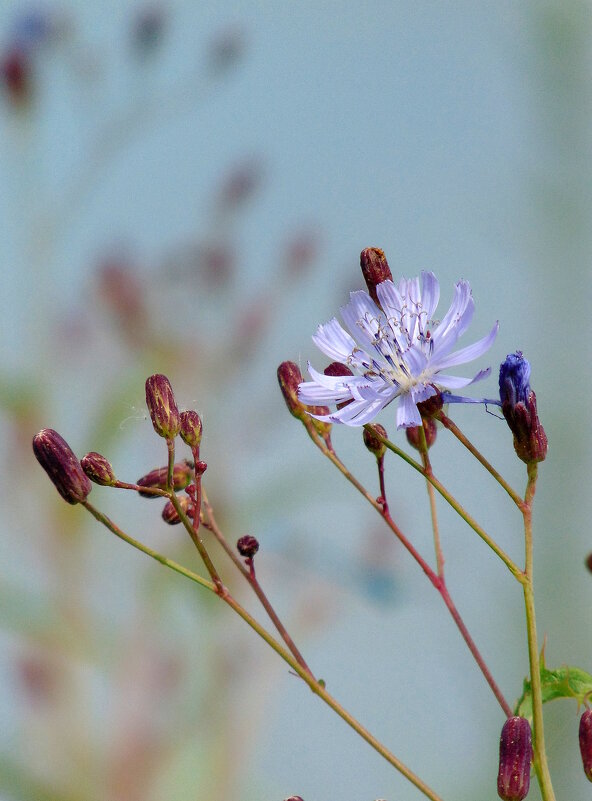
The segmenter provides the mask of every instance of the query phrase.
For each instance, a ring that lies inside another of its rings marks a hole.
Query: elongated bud
[[[377,436],[378,435],[384,438],[389,438],[386,430],[381,424],[370,424],[368,428],[364,428],[363,433],[363,438],[364,444],[369,451],[375,455],[377,459],[381,459],[386,451],[386,447]]]
[[[422,420],[426,443],[428,450],[434,443],[437,436],[437,426],[435,421],[431,418],[423,418]],[[406,429],[406,435],[408,443],[417,450],[421,452],[423,449],[423,445],[421,435],[421,428],[418,426],[414,426]]]
[[[536,396],[529,383],[531,369],[529,363],[518,350],[515,354],[509,354],[500,367],[499,379],[500,399],[502,403],[502,412],[514,436],[514,448],[519,458],[526,463],[537,462],[544,460],[546,456],[548,444],[544,429],[538,418]]]
[[[158,435],[169,440],[174,439],[180,430],[180,415],[175,400],[171,385],[167,377],[158,373],[149,377],[146,381],[146,404],[151,417],[154,429]]]
[[[361,252],[360,259],[360,263],[363,275],[370,295],[376,304],[380,306],[376,291],[376,286],[386,280],[392,280],[392,274],[383,250],[376,248],[366,248]]]
[[[526,718],[516,716],[507,719],[503,727],[500,739],[499,769],[497,785],[499,797],[505,801],[522,801],[528,793],[530,782],[530,768],[533,754],[530,724]]]
[[[174,465],[173,470],[173,489],[176,491],[182,490],[189,485],[193,478],[193,463],[189,460],[185,460]],[[167,483],[168,471],[168,467],[161,467],[151,471],[136,482],[138,486],[150,488],[166,489]],[[151,493],[143,492],[140,489],[139,494],[143,497],[158,497]]]
[[[251,560],[259,550],[259,542],[254,536],[248,535],[240,537],[236,544],[237,549],[240,555]]]
[[[328,407],[318,406],[305,406],[298,397],[298,387],[304,381],[299,368],[294,362],[286,361],[281,363],[277,370],[278,382],[288,409],[292,415],[307,425],[312,424],[319,435],[327,441],[333,424],[329,422],[318,420],[310,415],[327,415],[331,412]]]
[[[181,519],[175,507],[171,501],[168,501],[165,505],[162,513],[162,517],[165,522],[170,525],[175,525],[180,523]],[[184,513],[188,515],[193,515],[194,505],[191,498],[184,495],[177,498]]]
[[[68,444],[54,429],[42,429],[33,439],[33,448],[35,456],[64,500],[73,505],[85,500],[92,489],[92,484],[84,472],[80,463]]]
[[[180,417],[180,435],[182,439],[187,445],[193,449],[198,448],[201,442],[203,425],[200,417],[197,411],[189,410],[181,412]]]
[[[587,708],[581,716],[579,728],[579,739],[580,749],[584,771],[589,781],[592,781],[592,710]]]
[[[92,482],[102,486],[113,486],[117,480],[110,462],[103,456],[96,452],[90,452],[81,459],[81,465],[84,472]]]

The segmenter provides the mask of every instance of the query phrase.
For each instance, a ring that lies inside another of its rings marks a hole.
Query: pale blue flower
[[[306,405],[341,405],[337,411],[318,419],[358,426],[370,422],[388,404],[397,399],[396,425],[400,428],[421,425],[421,419],[417,404],[434,395],[437,391],[463,388],[489,375],[490,368],[478,372],[472,379],[453,376],[441,371],[475,360],[486,352],[494,342],[498,329],[497,321],[488,335],[474,344],[452,352],[459,338],[468,328],[474,312],[474,303],[469,283],[464,280],[457,282],[452,305],[441,321],[434,319],[440,293],[438,280],[432,272],[423,272],[421,278],[409,279],[402,278],[396,286],[390,279],[377,285],[378,306],[365,291],[351,292],[349,303],[340,310],[346,329],[334,318],[318,328],[313,340],[323,353],[332,360],[345,364],[353,372],[352,376],[328,376],[318,372],[309,364],[310,381],[299,385],[299,398]],[[445,394],[446,401],[463,401],[460,397]]]

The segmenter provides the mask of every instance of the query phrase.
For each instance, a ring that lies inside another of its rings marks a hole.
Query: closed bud
[[[165,506],[162,513],[162,517],[165,522],[170,525],[175,525],[180,523],[181,519],[175,507],[171,501],[168,501]],[[187,496],[179,496],[178,501],[183,512],[188,515],[193,515],[194,505],[191,498]]]
[[[363,438],[364,444],[369,451],[375,455],[377,459],[381,459],[383,457],[386,450],[386,446],[379,438],[379,436],[387,439],[388,435],[386,430],[381,424],[369,424],[367,428],[365,427],[363,431]]]
[[[303,799],[299,796],[292,796],[286,799],[284,800],[286,801],[303,801]]]
[[[507,719],[503,727],[500,739],[499,768],[497,785],[499,797],[505,801],[522,801],[528,794],[530,782],[530,768],[533,754],[531,730],[529,722],[526,718],[516,716]]]
[[[202,460],[195,462],[195,467],[194,469],[196,477],[201,477],[205,472],[207,468],[207,463]]]
[[[514,448],[519,458],[526,463],[537,462],[544,460],[546,456],[548,444],[544,429],[538,418],[536,396],[529,383],[531,369],[529,363],[518,350],[515,354],[509,354],[500,367],[499,380],[500,397],[503,414],[514,437]]]
[[[392,274],[383,250],[376,248],[366,248],[361,252],[360,259],[360,263],[363,275],[370,295],[376,304],[380,305],[377,295],[376,286],[386,280],[392,280]]]
[[[146,404],[151,417],[154,429],[158,435],[170,440],[174,439],[179,432],[181,423],[179,411],[176,404],[171,385],[167,377],[158,373],[149,377],[146,381]]]
[[[286,404],[291,414],[298,419],[303,420],[307,418],[305,405],[299,400],[298,393],[298,388],[303,379],[300,369],[296,363],[289,361],[284,361],[279,366],[277,370],[277,376],[279,385]]]
[[[424,431],[426,444],[428,449],[434,444],[437,436],[437,426],[435,421],[431,418],[423,418],[422,422]],[[423,449],[423,443],[421,435],[421,427],[417,426],[413,426],[406,429],[406,435],[408,443],[417,450],[421,452]]]
[[[255,555],[259,548],[259,542],[254,536],[248,535],[240,537],[236,544],[237,549],[240,555],[251,560]]]
[[[588,570],[592,573],[592,553],[590,553],[586,558],[585,563]]]
[[[580,749],[584,771],[589,781],[592,781],[592,710],[587,708],[581,716],[579,728],[579,739]]]
[[[203,423],[197,411],[189,410],[181,412],[180,417],[180,436],[185,443],[194,450],[198,448],[201,443]]]
[[[110,462],[103,456],[96,452],[90,452],[81,459],[81,465],[84,472],[92,482],[104,486],[113,486],[117,480]]]
[[[64,500],[73,505],[85,500],[92,489],[92,485],[76,456],[63,438],[55,431],[51,429],[42,429],[33,439],[33,448],[35,456]]]
[[[193,478],[193,462],[187,460],[174,464],[173,471],[173,489],[176,491],[182,490],[189,485]],[[138,486],[165,490],[167,486],[168,471],[168,467],[161,467],[151,471],[136,482]],[[139,494],[143,497],[157,497],[151,493],[143,492],[140,489]]]

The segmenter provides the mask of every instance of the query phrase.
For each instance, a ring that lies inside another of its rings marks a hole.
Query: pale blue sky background
[[[317,324],[331,317],[361,283],[356,264],[363,246],[384,247],[394,274],[416,275],[423,268],[437,272],[445,306],[459,277],[470,279],[477,306],[471,336],[477,340],[499,318],[500,336],[488,357],[494,371],[484,393],[495,394],[497,364],[519,347],[533,363],[532,379],[551,445],[537,497],[537,582],[540,635],[548,633],[547,662],[592,668],[590,633],[592,578],[582,567],[592,544],[587,523],[591,509],[584,477],[590,467],[589,370],[591,123],[591,12],[589,2],[373,2],[173,3],[161,54],[144,68],[130,64],[126,35],[135,3],[72,3],[61,6],[77,32],[43,57],[37,105],[26,115],[0,110],[0,259],[4,267],[1,323],[3,375],[33,380],[44,399],[44,424],[61,429],[82,454],[93,407],[114,373],[131,369],[124,354],[99,348],[91,362],[57,347],[49,331],[88,297],[97,258],[121,242],[156,282],[154,269],[180,240],[205,236],[213,224],[207,204],[221,175],[247,156],[263,160],[264,185],[231,231],[240,253],[240,274],[230,294],[218,300],[197,296],[189,309],[162,285],[162,308],[176,319],[166,325],[198,336],[207,350],[244,302],[274,286],[278,245],[297,226],[312,225],[320,230],[321,251],[308,280],[286,291],[255,360],[242,366],[241,381],[217,389],[189,363],[178,377],[187,405],[197,400],[206,420],[211,475],[232,488],[231,522],[259,536],[276,558],[294,560],[287,584],[267,576],[279,606],[288,609],[296,587],[319,585],[332,611],[327,628],[302,637],[307,656],[334,694],[444,796],[455,801],[495,798],[496,746],[503,720],[430,587],[407,557],[398,552],[394,598],[376,602],[354,568],[370,518],[287,417],[275,385],[275,366],[284,359],[325,364],[309,339]],[[271,659],[268,671],[239,701],[255,716],[261,695],[269,699],[236,801],[279,799],[297,792],[307,801],[413,801],[419,796]],[[476,538],[441,509],[450,586],[508,698],[517,698],[527,665],[519,590]],[[522,558],[519,519],[458,448],[441,434],[434,466],[517,559]],[[551,765],[559,798],[583,799],[587,789],[578,754],[575,704],[548,709]],[[518,488],[524,480],[505,427],[476,408],[455,409],[455,418]],[[432,553],[422,484],[393,460],[388,481],[405,528],[428,555]],[[212,87],[203,80],[204,49],[214,33],[232,24],[245,33],[244,59]],[[9,543],[26,524],[14,503],[7,459],[2,554],[6,575],[28,576],[27,554]],[[134,586],[123,586],[136,557],[113,566],[110,540],[96,556],[105,571],[111,614],[117,617],[134,596]],[[370,484],[375,479],[355,431],[336,431],[336,445]],[[96,136],[110,120],[124,119],[127,108],[136,128],[115,133],[112,148]],[[21,3],[5,1],[0,6],[0,42],[7,41]],[[67,60],[100,66],[100,80],[76,84]],[[142,382],[126,396],[121,421],[142,404]],[[20,711],[4,693],[0,711],[14,727]],[[147,438],[147,429],[135,423],[121,439]],[[148,98],[173,97],[142,117]],[[132,471],[142,469],[125,451],[118,456]],[[165,359],[146,368],[168,371]],[[388,408],[380,420],[393,431]]]

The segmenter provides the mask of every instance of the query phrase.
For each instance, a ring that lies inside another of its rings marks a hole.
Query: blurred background
[[[26,801],[275,801],[297,793],[307,801],[414,801],[422,796],[351,732],[222,603],[113,538],[78,507],[64,505],[32,457],[30,439],[41,426],[59,430],[79,456],[96,449],[109,457],[119,478],[132,481],[166,461],[165,448],[145,416],[144,380],[155,371],[168,374],[182,408],[196,408],[204,419],[205,486],[229,541],[249,532],[261,540],[257,574],[314,671],[326,680],[329,691],[446,799],[478,801],[496,798],[497,750],[503,716],[432,586],[287,413],[276,383],[276,367],[283,359],[325,367],[309,336],[362,286],[358,252],[367,245],[384,248],[396,277],[434,269],[441,283],[443,315],[459,277],[470,280],[477,306],[467,345],[500,321],[498,341],[477,367],[493,364],[492,377],[474,392],[495,397],[497,367],[508,353],[521,348],[533,365],[532,380],[551,448],[539,480],[535,519],[537,614],[548,665],[575,664],[592,671],[590,624],[592,578],[583,565],[592,543],[588,525],[592,504],[584,479],[590,468],[590,341],[592,19],[590,2],[301,2],[26,3],[6,0],[0,5],[0,254],[2,263],[0,630],[0,801]],[[450,590],[505,695],[515,701],[528,668],[521,593],[511,576],[469,529],[442,505],[442,536]],[[435,472],[516,560],[523,560],[520,518],[500,489],[443,430],[431,454]],[[133,536],[195,569],[199,561],[182,532],[161,522],[159,503],[95,486],[91,500]],[[590,791],[578,756],[576,703],[546,706],[547,739],[557,798],[581,799]],[[394,516],[421,552],[433,558],[424,482],[394,457],[387,460],[389,499]],[[505,424],[476,405],[452,408],[453,418],[515,487],[526,481]],[[342,428],[332,434],[337,452],[372,492],[378,492],[374,465],[357,429]],[[265,620],[226,559],[213,549],[227,582],[249,609]],[[378,419],[402,446],[389,408]]]

